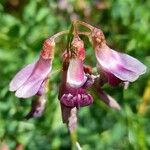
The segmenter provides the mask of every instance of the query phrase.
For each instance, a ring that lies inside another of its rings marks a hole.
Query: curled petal
[[[12,91],[16,91],[29,77],[32,73],[35,66],[36,62],[33,63],[28,65],[17,73],[10,83],[9,86],[9,90]]]
[[[109,107],[114,108],[120,110],[120,105],[118,104],[116,100],[106,93],[104,91],[100,90],[99,89],[98,93],[103,102],[109,106]]]
[[[83,86],[81,87],[85,89],[92,87],[91,86],[93,85],[96,78],[96,76],[92,75],[86,74],[87,79]]]
[[[62,104],[66,106],[71,108],[76,107],[78,108],[81,107],[87,106],[92,104],[93,103],[93,99],[91,95],[89,94],[83,93],[85,94],[78,94],[74,95],[74,96],[69,93],[70,94],[64,94],[61,98],[60,100]]]
[[[82,86],[85,82],[87,78],[86,77],[84,73],[83,65],[83,61],[77,58],[73,59],[71,59],[69,65],[67,75],[67,82],[71,87],[78,88]]]
[[[120,53],[115,51],[111,49],[106,45],[105,44],[102,48],[98,48],[95,50],[96,54],[96,57],[99,64],[103,69],[104,71],[109,72],[121,80],[126,81],[132,82],[136,80],[139,76],[140,75],[144,74],[146,71],[146,66],[136,59],[126,54]]]

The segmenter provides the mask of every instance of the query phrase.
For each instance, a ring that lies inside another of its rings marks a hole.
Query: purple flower
[[[33,63],[28,65],[17,73],[10,83],[9,88],[10,91],[16,91],[15,95],[20,98],[28,98],[33,96],[39,92],[41,95],[42,89],[42,85],[43,83],[47,78],[49,74],[51,69],[51,65],[52,63],[50,59],[48,59],[46,60],[41,57],[40,56],[39,60]]]
[[[84,77],[83,78],[82,75],[84,76],[83,67],[82,63],[80,63],[77,73],[76,71],[72,71],[76,74],[74,76],[78,74],[80,76],[76,76],[74,79],[73,77],[69,78],[70,80],[67,79],[68,75],[71,75],[67,72],[70,72],[73,68],[69,66],[68,62],[65,62],[63,63],[62,78],[60,86],[58,99],[60,100],[62,115],[62,119],[64,123],[68,123],[71,111],[74,107],[78,108],[83,107],[89,105],[93,103],[93,99],[91,95],[87,93],[86,92],[86,88],[84,88],[88,86],[84,85],[88,82],[87,81],[81,82]],[[75,60],[71,62],[74,62],[74,68],[76,68],[77,63]],[[78,84],[71,84],[73,83],[77,83]],[[78,83],[81,83],[79,87],[79,85]],[[68,80],[68,84],[67,82]],[[73,80],[75,81],[72,81]]]
[[[90,94],[86,93],[86,89],[84,84],[87,83],[87,78],[84,74],[83,65],[82,63],[78,63],[76,62],[81,62],[77,59],[70,62],[74,64],[71,64],[69,63],[69,66],[66,66],[67,65],[64,61],[64,66],[66,67],[62,67],[64,68],[62,74],[62,81],[60,86],[60,90],[59,97],[61,103],[67,107],[74,108],[72,107],[76,107],[78,108],[92,104],[93,100],[92,96]],[[73,73],[73,76],[70,76],[70,73]],[[68,79],[69,77],[69,81]]]
[[[83,61],[85,57],[84,46],[83,41],[77,36],[73,39],[72,44],[72,46],[74,50],[74,55],[71,55],[71,56],[64,60],[63,67],[62,76],[62,80],[59,97],[61,103],[67,107],[74,108],[72,107],[77,107],[77,108],[89,105],[93,102],[93,99],[91,95],[87,93],[86,92],[86,88],[83,87],[86,81],[87,83],[87,78],[84,72],[84,70]],[[67,55],[69,56],[69,54]]]
[[[109,48],[106,44],[104,36],[101,30],[94,28],[93,32],[92,33],[92,39],[96,57],[98,65],[98,68],[104,72],[107,77],[108,81],[111,85],[116,85],[122,81],[128,82],[132,82],[136,80],[137,80],[138,77],[146,72],[146,66],[136,59],[126,54],[122,53],[120,53]]]
[[[9,86],[9,90],[12,91],[16,91],[15,95],[20,98],[28,98],[33,96],[37,94],[41,96],[44,91],[43,86],[46,79],[47,79],[52,67],[52,63],[54,52],[54,46],[55,44],[53,40],[51,39],[47,39],[44,43],[39,60],[33,63],[28,65],[17,73],[10,83]]]

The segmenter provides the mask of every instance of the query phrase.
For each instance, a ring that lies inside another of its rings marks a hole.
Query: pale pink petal
[[[12,91],[16,91],[29,77],[33,71],[33,70],[35,66],[36,62],[33,63],[28,65],[17,73],[10,83],[9,86],[9,90]]]
[[[83,67],[83,61],[77,58],[73,59],[71,59],[69,65],[67,75],[67,83],[72,87],[73,87],[77,88],[82,86],[86,81],[87,77],[85,75]]]
[[[36,64],[34,69],[31,75],[27,80],[16,92],[16,96],[22,98],[27,98],[31,97],[36,94],[39,90],[43,82],[47,77],[50,72],[51,68],[51,61],[49,60],[45,60],[42,58],[40,58]]]
[[[116,100],[106,93],[104,91],[100,90],[99,89],[98,93],[103,102],[109,106],[109,107],[114,108],[119,110],[120,109],[120,105],[118,104]]]
[[[119,53],[113,50],[110,51],[117,53],[118,53],[120,57],[119,56],[121,64],[122,64],[126,66],[127,66],[128,69],[133,71],[140,75],[144,74],[146,71],[146,66],[138,60],[131,56],[123,53]]]
[[[118,66],[114,69],[110,70],[110,72],[116,76],[118,78],[124,81],[127,81],[132,82],[138,79],[139,76],[140,75],[132,71],[122,67],[123,66]]]
[[[136,59],[126,54],[120,53],[115,51],[111,49],[106,45],[101,48],[96,49],[95,51],[97,60],[99,64],[103,69],[104,71],[109,72],[116,76],[118,78],[124,81],[128,81],[132,82],[136,80],[139,76],[140,75],[145,73],[146,71],[146,66]]]
[[[32,80],[31,82],[31,80],[27,82],[16,91],[15,96],[21,98],[28,98],[33,96],[38,92],[43,81],[42,79],[38,80]]]

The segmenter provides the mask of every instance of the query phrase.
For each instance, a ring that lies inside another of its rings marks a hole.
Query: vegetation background
[[[70,138],[66,126],[62,123],[59,102],[57,98],[58,92],[58,88],[60,81],[60,74],[59,70],[61,65],[60,57],[60,53],[65,47],[66,38],[61,39],[59,46],[57,47],[50,84],[50,90],[48,94],[48,101],[45,112],[41,118],[36,119],[24,120],[24,116],[30,111],[31,100],[24,100],[16,98],[13,93],[8,91],[9,82],[19,69],[37,59],[43,42],[47,37],[70,27],[72,19],[78,19],[89,23],[102,29],[104,32],[109,45],[113,48],[131,55],[135,57],[145,64],[148,68],[147,73],[141,77],[135,82],[131,84],[128,89],[124,91],[121,87],[115,88],[105,87],[105,90],[114,97],[115,97],[122,107],[121,111],[117,111],[109,108],[102,103],[99,98],[95,96],[93,106],[82,108],[79,113],[78,128],[78,138],[83,150],[146,150],[150,149],[150,62],[150,4],[150,0],[67,0],[0,0],[0,141],[2,150],[12,149],[19,150],[47,150],[70,149],[71,145]],[[95,57],[91,46],[86,38],[84,39],[87,52],[86,57],[87,63],[89,63],[94,67],[96,63]]]

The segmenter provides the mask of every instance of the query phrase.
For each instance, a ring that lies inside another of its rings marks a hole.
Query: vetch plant
[[[119,110],[120,106],[117,101],[108,94],[101,89],[104,84],[108,84],[111,86],[115,86],[124,85],[127,89],[128,84],[138,79],[138,77],[146,72],[146,66],[136,59],[126,54],[118,52],[108,47],[105,37],[101,29],[92,26],[84,22],[78,21],[74,21],[70,30],[60,32],[47,39],[44,43],[38,60],[33,63],[28,65],[16,74],[10,83],[9,90],[15,92],[15,95],[20,98],[28,98],[37,95],[38,97],[36,101],[32,105],[31,111],[29,113],[26,118],[36,117],[40,117],[44,110],[47,101],[46,94],[48,92],[48,82],[51,75],[52,64],[54,57],[55,50],[56,38],[65,34],[67,34],[68,39],[66,49],[63,53],[61,75],[61,82],[59,88],[59,93],[58,98],[60,103],[62,115],[62,119],[64,123],[66,123],[70,132],[73,143],[80,149],[80,146],[76,138],[75,133],[77,125],[77,112],[83,107],[89,106],[93,104],[94,100],[91,93],[88,91],[95,91],[99,96],[102,101],[110,107]],[[84,60],[86,59],[86,54],[84,46],[84,41],[80,39],[80,35],[84,35],[88,37],[92,45],[96,57],[97,67],[97,72],[94,72],[92,67],[84,64]],[[79,30],[79,26],[89,29],[89,32],[82,32]]]

